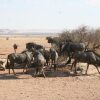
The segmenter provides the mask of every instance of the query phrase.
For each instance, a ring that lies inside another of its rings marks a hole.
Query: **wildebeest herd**
[[[42,73],[44,77],[46,77],[45,72],[46,68],[54,68],[54,71],[56,71],[56,69],[59,65],[58,57],[59,59],[61,55],[65,52],[66,52],[68,57],[69,57],[69,59],[65,64],[65,66],[70,63],[71,63],[71,59],[73,59],[72,65],[71,67],[71,71],[74,66],[75,70],[75,74],[77,73],[76,66],[77,63],[82,62],[87,63],[86,75],[90,64],[94,65],[96,68],[99,74],[100,74],[98,67],[99,65],[100,67],[100,55],[99,55],[92,50],[86,50],[86,47],[84,43],[76,43],[69,41],[65,41],[67,42],[63,42],[59,43],[59,50],[55,50],[54,48],[49,48],[51,49],[47,50],[41,45],[37,44],[33,42],[26,43],[26,49],[20,53],[12,53],[7,56],[7,62],[5,66],[5,69],[6,67],[9,71],[9,75],[10,74],[10,70],[11,68],[15,76],[16,74],[14,70],[15,68],[15,64],[24,64],[23,71],[24,74],[24,71],[30,70],[31,67],[35,69],[34,73],[34,77],[35,77],[41,74]]]

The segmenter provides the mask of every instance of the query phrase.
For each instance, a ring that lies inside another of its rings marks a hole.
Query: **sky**
[[[26,30],[32,30],[49,31],[62,30],[67,29],[71,29],[76,28],[81,25],[87,25],[95,28],[100,27],[100,0],[0,0],[0,29],[9,29]]]

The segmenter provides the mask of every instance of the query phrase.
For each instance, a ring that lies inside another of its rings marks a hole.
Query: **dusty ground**
[[[61,70],[56,72],[46,73],[47,77],[45,78],[39,77],[35,78],[31,76],[33,75],[27,74],[22,74],[22,69],[18,70],[19,69],[14,70],[18,73],[17,76],[12,75],[14,74],[8,75],[8,70],[4,71],[0,71],[0,100],[100,100],[100,75],[97,74],[97,70],[92,66],[91,65],[88,71],[88,76],[79,74],[79,76],[73,76],[73,75],[68,73],[68,71]],[[0,45],[0,58],[6,58],[7,54],[14,52],[12,46],[15,42],[16,43],[19,45],[17,53],[18,52],[20,52],[25,49],[25,43],[28,42],[32,42],[32,41],[37,43],[42,44],[46,47],[50,47],[50,46],[45,39],[45,37],[36,37],[32,38],[11,38],[8,40],[5,39],[7,38],[0,38],[0,40],[2,43]],[[86,64],[78,64],[78,66],[86,66]],[[86,67],[83,68],[86,69]]]

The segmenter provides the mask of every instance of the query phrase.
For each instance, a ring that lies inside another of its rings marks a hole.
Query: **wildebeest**
[[[6,67],[5,69],[6,62],[7,64],[7,59],[0,59],[0,70],[5,71]]]
[[[71,70],[74,65],[75,69],[75,73],[76,71],[76,64],[79,62],[83,62],[87,63],[87,67],[86,72],[87,75],[87,71],[88,69],[90,64],[94,65],[96,68],[99,74],[100,74],[98,67],[99,65],[100,67],[100,56],[98,55],[96,55],[98,54],[92,51],[87,51],[81,52],[83,51],[79,51],[77,52],[73,55],[74,61],[71,68]]]
[[[44,71],[44,66],[46,62],[46,61],[43,55],[42,56],[42,52],[41,54],[39,50],[35,50],[34,53],[34,57],[35,71],[34,76],[36,76],[36,75],[41,73],[42,71],[43,76],[46,77]]]
[[[48,43],[55,43],[56,44],[58,42],[56,38],[58,37],[51,38],[53,37],[48,37],[46,38],[48,41]]]
[[[40,50],[38,49],[43,49],[43,46],[35,43],[33,42],[28,42],[30,43],[26,43],[26,49],[31,50],[34,48],[35,49]]]
[[[52,47],[57,48],[55,49],[59,52],[60,51],[59,48],[60,43],[61,39],[60,41],[59,37],[48,37],[46,38],[49,44],[50,42],[52,46]]]
[[[10,67],[13,71],[14,75],[15,75],[14,67],[15,63],[20,64],[25,64],[23,71],[24,72],[25,67],[27,71],[27,67],[29,67],[31,63],[31,62],[33,59],[33,52],[31,52],[27,50],[28,51],[25,51],[21,53],[12,53],[8,55],[7,60],[7,65],[6,66],[9,70],[9,75],[10,73]]]
[[[47,66],[50,65],[50,51],[48,50],[43,50],[43,55],[46,61]]]
[[[86,46],[85,45],[84,43],[75,43],[71,42],[67,42],[63,44],[62,43],[61,50],[61,55],[63,52],[67,52],[69,59],[66,64],[70,63],[71,61],[71,60],[73,53],[77,52],[78,51],[84,51]]]
[[[56,70],[56,66],[58,58],[58,54],[56,50],[54,48],[50,48],[50,54],[51,64],[51,68],[53,64],[54,66],[54,70]]]

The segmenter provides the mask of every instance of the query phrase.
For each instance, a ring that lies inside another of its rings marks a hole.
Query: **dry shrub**
[[[9,40],[9,37],[6,37],[6,40]]]
[[[59,35],[59,39],[62,41],[67,41],[78,42],[78,43],[82,42],[86,44],[88,48],[94,48],[92,49],[99,48],[100,48],[100,29],[94,29],[87,26],[81,26],[76,29],[71,30],[67,30],[63,32]]]

